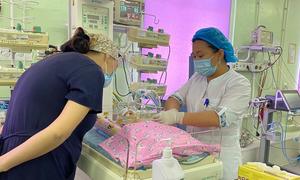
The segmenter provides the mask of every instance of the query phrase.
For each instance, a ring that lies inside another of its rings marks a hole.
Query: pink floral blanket
[[[128,148],[129,150],[128,167],[133,168],[137,168],[143,166],[147,166],[151,165],[152,161],[161,157],[162,151],[165,147],[170,146],[172,147],[174,157],[175,156],[188,156],[193,155],[200,154],[204,152],[216,153],[220,151],[220,144],[206,144],[201,142],[194,138],[188,133],[182,130],[172,126],[165,125],[158,123],[150,121],[138,122],[140,123],[129,124],[125,126],[115,135],[111,137],[99,144],[102,148],[108,152],[112,158],[113,158],[118,162],[124,167],[126,167]]]

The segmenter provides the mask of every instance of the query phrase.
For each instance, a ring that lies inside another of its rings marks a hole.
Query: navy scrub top
[[[102,112],[102,97],[103,93],[104,77],[103,73],[98,65],[87,57],[79,53],[70,52],[53,55],[33,65],[21,76],[16,85],[11,98],[3,131],[1,136],[0,153],[2,155],[16,147],[36,133],[51,124],[59,115],[62,111],[67,101],[71,100],[90,108],[91,110],[78,126],[67,140],[57,148],[50,152],[42,156],[15,167],[4,173],[0,173],[0,180],[15,180],[19,179],[26,180],[53,180],[74,179],[77,162],[81,152],[83,136],[92,128],[96,120],[96,113]]]

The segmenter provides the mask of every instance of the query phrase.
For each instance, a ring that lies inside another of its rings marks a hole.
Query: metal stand
[[[259,157],[259,161],[264,163],[270,166],[276,165],[277,164],[272,164],[269,160],[271,142],[273,135],[269,133],[268,133],[271,127],[272,127],[273,117],[273,113],[277,111],[283,111],[293,115],[294,116],[300,116],[299,111],[300,113],[300,96],[297,90],[278,90],[275,95],[276,96],[266,96],[267,105],[264,107],[263,112],[262,128],[260,144]],[[283,169],[290,172],[295,173],[287,168],[282,168],[281,166],[279,167]],[[297,175],[299,173],[297,172],[296,172]]]
[[[266,133],[262,131],[261,134],[260,146],[259,155],[259,161],[264,163],[268,164],[269,160],[270,141],[268,138]],[[264,110],[264,116],[262,124],[265,127],[267,127],[267,131],[269,130],[270,126],[269,124],[271,124],[273,120],[273,114],[274,110],[273,110],[266,108]]]

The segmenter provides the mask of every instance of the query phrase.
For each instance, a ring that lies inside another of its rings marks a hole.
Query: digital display
[[[98,22],[94,20],[89,20],[90,23],[96,24]]]
[[[290,109],[293,110],[300,109],[300,97],[298,93],[298,91],[294,90],[288,90],[290,91],[286,90],[288,91],[282,91],[283,94],[285,99],[288,104]]]
[[[93,32],[100,32],[104,34],[108,34],[109,26],[109,9],[105,7],[97,6],[93,6],[85,4],[83,4],[82,7],[82,27],[88,31]]]
[[[99,16],[93,15],[87,15],[88,19],[90,19],[99,20]]]
[[[120,4],[120,17],[123,18],[131,19],[136,20],[141,20],[141,4],[140,2],[128,1],[121,1]]]

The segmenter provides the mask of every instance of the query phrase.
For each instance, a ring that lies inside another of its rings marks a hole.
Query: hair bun
[[[78,27],[75,32],[73,37],[81,37],[89,41],[90,41],[90,38],[81,27]]]
[[[77,36],[78,37],[73,37],[71,41],[71,47],[75,50],[73,51],[79,52],[84,54],[88,52],[90,49],[89,40],[83,37]]]
[[[77,27],[73,36],[81,36],[85,35],[85,33],[83,29],[84,28],[78,27],[78,29]]]
[[[72,38],[61,46],[61,51],[66,52],[77,52],[85,54],[86,53],[89,51],[90,51],[90,37],[84,32],[83,28],[79,27],[78,27],[75,32]]]

